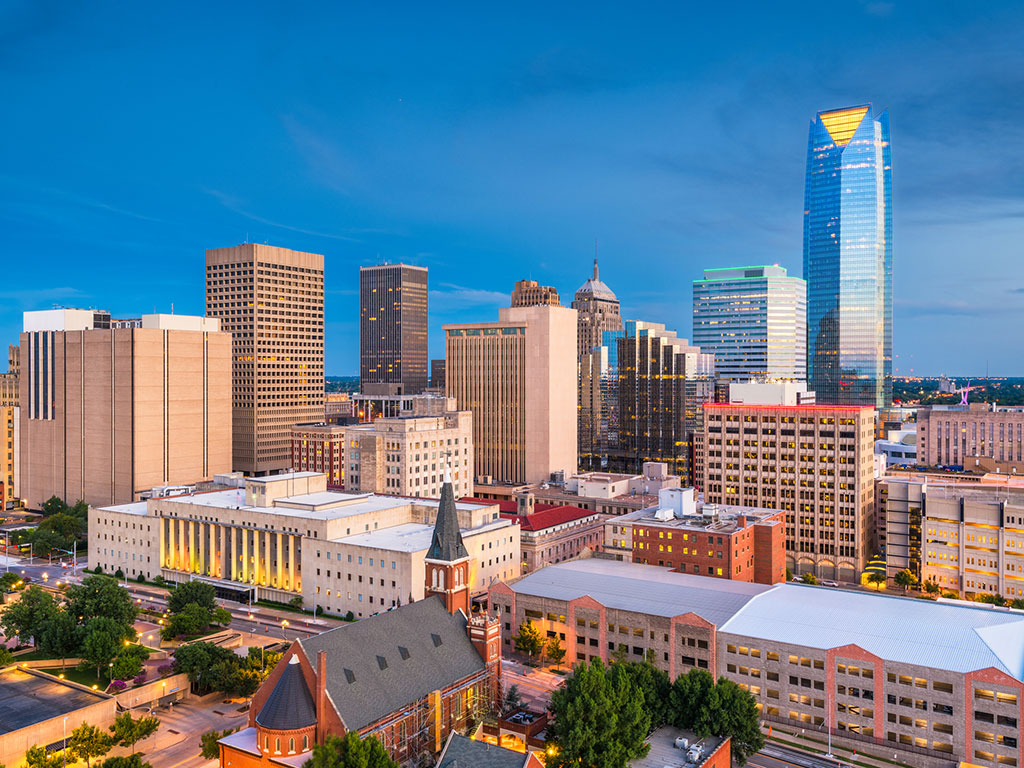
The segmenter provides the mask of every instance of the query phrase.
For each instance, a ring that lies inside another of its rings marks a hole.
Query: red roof
[[[551,506],[546,505],[545,509],[537,511],[529,515],[523,515],[502,511],[500,517],[518,522],[523,530],[532,531],[539,531],[559,525],[588,517],[597,514],[596,512],[578,507],[565,505],[557,506]]]

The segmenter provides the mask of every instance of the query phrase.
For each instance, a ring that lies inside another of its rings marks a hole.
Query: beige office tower
[[[499,322],[445,326],[447,371],[446,378],[447,396],[455,398],[458,409],[472,411],[476,477],[503,483],[544,482],[555,473],[573,474],[577,468],[576,387],[576,310],[558,306],[538,305],[499,309]]]
[[[811,573],[820,578],[856,582],[872,553],[874,500],[874,407],[866,406],[748,404],[705,403],[704,407],[704,436],[703,489],[706,503],[745,506],[785,510],[786,531],[786,564],[795,574]]]
[[[516,282],[511,298],[511,307],[520,307],[538,305],[549,305],[560,306],[560,301],[557,289],[550,286],[543,286],[533,280],[521,280]]]
[[[221,319],[222,329],[233,334],[233,470],[261,476],[291,468],[291,426],[324,419],[324,256],[265,245],[249,243],[237,246],[206,251],[206,314]]]
[[[231,439],[229,408],[231,393],[231,336],[219,331],[218,320],[182,315],[145,315],[137,320],[112,322],[108,313],[89,310],[51,310],[25,313],[21,342],[25,363],[20,377],[21,467],[19,494],[33,510],[55,494],[70,504],[81,499],[92,505],[128,503],[136,499],[139,493],[157,486],[197,483],[230,469]]]
[[[576,292],[571,306],[578,311],[578,339],[577,352],[579,356],[589,352],[594,346],[603,345],[603,331],[622,331],[623,325],[620,310],[620,302],[608,286],[599,279],[598,262],[594,259],[593,274]]]

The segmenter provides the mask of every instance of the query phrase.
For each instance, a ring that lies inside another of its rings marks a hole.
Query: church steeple
[[[430,547],[425,558],[425,591],[428,596],[435,594],[442,597],[450,613],[460,608],[468,617],[470,612],[469,597],[469,571],[470,557],[461,535],[451,479],[450,469],[446,464],[441,498]]]

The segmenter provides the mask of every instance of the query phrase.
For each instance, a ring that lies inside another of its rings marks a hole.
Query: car
[[[828,580],[822,579],[819,583],[824,586],[834,587],[838,587],[838,582],[832,580]]]

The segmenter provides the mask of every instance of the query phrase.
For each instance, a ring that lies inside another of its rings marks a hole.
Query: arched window
[[[441,590],[445,589],[445,572],[439,568],[436,572],[438,576],[438,585]]]
[[[265,751],[269,751],[269,736],[265,736],[265,746],[264,744]]]
[[[275,753],[280,754],[281,750],[281,741],[279,737],[275,739]]]
[[[308,735],[304,735],[303,738],[303,750],[304,752],[308,750],[309,746],[308,745]]]
[[[289,740],[289,754],[294,753],[295,749],[295,740],[292,736]]]

